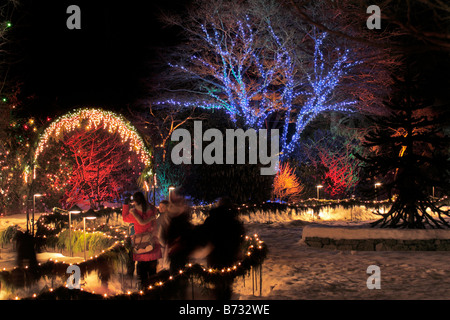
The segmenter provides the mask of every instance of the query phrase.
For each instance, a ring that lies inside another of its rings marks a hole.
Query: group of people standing
[[[244,228],[237,216],[237,211],[229,199],[224,198],[220,199],[202,224],[195,226],[191,223],[191,216],[190,207],[184,197],[172,192],[169,199],[160,202],[158,208],[147,202],[143,193],[137,191],[132,198],[125,200],[122,211],[123,221],[129,223],[133,223],[135,235],[144,234],[153,234],[152,250],[144,253],[133,253],[133,261],[136,261],[136,271],[141,287],[148,287],[151,276],[157,273],[159,263],[160,269],[168,269],[171,274],[176,274],[185,267],[193,253],[201,249],[206,259],[208,267],[222,269],[230,266],[239,258],[240,248],[244,234]],[[214,293],[217,299],[230,299],[232,293],[231,289],[232,281],[227,281],[215,287]]]

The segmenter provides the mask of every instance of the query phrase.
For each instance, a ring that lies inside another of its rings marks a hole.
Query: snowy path
[[[301,221],[272,224],[246,224],[247,232],[258,233],[268,246],[270,251],[263,267],[263,294],[262,299],[312,299],[316,300],[329,299],[417,299],[421,300],[430,299],[450,299],[450,252],[393,252],[341,251],[312,248],[300,243],[302,228]],[[378,265],[381,270],[381,290],[367,290],[366,281],[369,276],[366,272],[368,265]],[[245,288],[240,278],[235,284],[235,293],[242,299],[260,299],[260,297],[253,297],[251,284],[247,278]]]
[[[390,252],[386,251],[342,251],[312,248],[300,243],[303,226],[311,222],[304,222],[288,217],[272,224],[258,222],[245,224],[248,234],[258,233],[268,246],[269,254],[263,266],[263,288],[262,297],[259,297],[259,287],[254,297],[252,293],[251,281],[247,276],[245,283],[241,277],[235,281],[233,298],[240,299],[307,300],[342,299],[356,300],[361,299],[369,300],[378,299],[392,300],[399,299],[413,299],[417,300],[436,299],[450,300],[450,251],[427,252],[421,251]],[[366,281],[369,276],[366,272],[368,265],[378,265],[381,269],[381,290],[367,290]],[[14,255],[4,247],[0,264],[1,268],[14,265]],[[0,218],[0,228],[24,222],[24,216]],[[92,274],[86,280],[92,290],[99,291],[97,275]],[[121,287],[120,281],[116,279],[108,285],[111,292],[119,292]],[[349,220],[324,222],[333,225],[347,225]],[[56,253],[43,253],[38,258],[44,261]]]

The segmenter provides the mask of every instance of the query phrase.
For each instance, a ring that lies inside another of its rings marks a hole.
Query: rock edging
[[[302,241],[309,246],[319,248],[337,250],[379,251],[450,251],[450,230],[434,229],[417,230],[403,229],[383,229],[377,228],[314,226],[307,226],[303,229],[302,236]]]

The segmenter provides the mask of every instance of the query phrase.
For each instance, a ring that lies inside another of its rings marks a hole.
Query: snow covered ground
[[[429,252],[421,251],[344,251],[321,249],[306,246],[301,240],[303,228],[307,225],[322,224],[333,226],[363,226],[376,217],[363,207],[352,211],[344,209],[321,213],[321,220],[313,219],[312,214],[292,215],[288,212],[270,216],[264,213],[259,213],[242,218],[248,234],[257,233],[268,246],[269,253],[263,265],[262,288],[262,297],[259,296],[259,286],[254,297],[250,278],[237,278],[234,284],[234,299],[247,300],[259,299],[270,300],[290,300],[294,299],[321,300],[347,299],[352,300],[365,299],[369,300],[378,299],[394,300],[399,299],[414,299],[418,300],[435,299],[450,299],[450,251]],[[108,289],[102,288],[95,274],[90,274],[85,280],[87,290],[98,292],[117,293],[123,291],[122,280],[118,277],[109,282]],[[381,289],[368,289],[366,284],[369,276],[366,269],[371,265],[378,265],[381,271]],[[20,218],[2,217],[0,221],[0,230],[11,222],[20,222]],[[47,260],[52,253],[46,253],[38,258]],[[0,293],[0,299],[11,298],[5,293]],[[196,223],[201,223],[201,218],[195,217]],[[5,261],[0,258],[0,270]],[[49,284],[39,283],[39,288]],[[30,288],[27,293],[39,289]],[[5,224],[5,218],[9,219],[9,223]]]
[[[22,230],[26,230],[26,214],[15,214],[17,215],[5,216],[1,216],[0,219],[0,231],[10,226],[18,225]],[[39,220],[40,214],[41,213],[36,213],[35,216],[35,221]],[[30,220],[31,218],[31,213],[30,215]]]
[[[246,224],[248,232],[257,232],[268,246],[270,251],[263,265],[263,284],[262,297],[253,297],[251,282],[247,279],[245,288],[242,280],[238,279],[235,284],[235,291],[240,299],[312,299],[316,300],[329,299],[420,299],[450,299],[450,252],[400,251],[343,251],[320,249],[309,247],[301,242],[302,229],[305,223],[300,221],[294,221],[270,224]],[[376,265],[380,267],[381,275],[381,289],[368,289],[366,283],[369,276],[366,272],[369,265]]]

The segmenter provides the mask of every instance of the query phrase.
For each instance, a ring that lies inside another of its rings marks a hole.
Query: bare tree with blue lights
[[[201,50],[179,64],[171,63],[170,66],[178,71],[186,74],[198,83],[197,91],[199,99],[184,100],[170,99],[153,103],[188,107],[197,106],[209,109],[224,109],[238,126],[257,129],[262,128],[279,128],[281,132],[281,146],[282,158],[288,156],[296,147],[304,128],[321,113],[327,111],[337,111],[348,112],[356,101],[348,99],[341,99],[341,95],[337,94],[341,80],[359,61],[352,61],[349,56],[351,51],[337,49],[325,53],[323,47],[327,34],[313,31],[310,37],[313,44],[312,62],[304,59],[301,66],[295,58],[294,43],[285,41],[275,33],[269,20],[265,26],[270,37],[259,37],[260,33],[253,27],[249,17],[239,20],[230,25],[202,24],[199,38]]]

